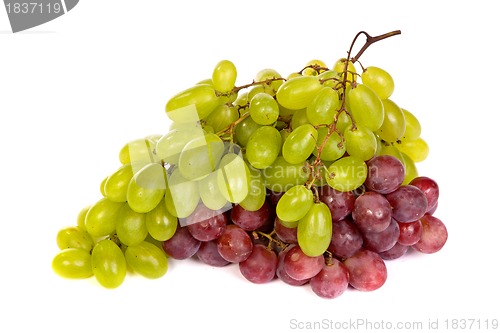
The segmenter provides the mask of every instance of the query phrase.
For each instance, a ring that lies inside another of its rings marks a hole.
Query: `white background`
[[[473,331],[485,331],[485,320],[499,319],[498,235],[499,231],[498,196],[498,132],[499,22],[495,1],[239,1],[82,1],[63,17],[22,33],[12,34],[4,8],[0,8],[0,194],[0,279],[0,332],[87,332],[93,331],[241,332],[298,332],[292,322],[369,320],[374,323],[421,322],[426,330],[429,321],[438,320],[442,332],[447,319],[481,319],[481,330],[475,322]],[[350,290],[336,300],[321,300],[307,287],[294,288],[278,281],[265,285],[254,285],[240,277],[237,266],[212,268],[193,261],[171,262],[168,273],[158,281],[129,276],[118,290],[105,290],[92,279],[80,281],[65,280],[52,273],[51,260],[58,251],[54,238],[59,228],[75,224],[78,210],[100,199],[99,182],[119,166],[118,151],[127,141],[152,134],[165,134],[169,124],[163,108],[170,96],[211,75],[213,67],[220,59],[230,59],[238,66],[238,84],[249,83],[260,69],[272,67],[285,76],[302,68],[306,62],[319,57],[330,66],[345,54],[355,34],[362,29],[374,35],[401,28],[402,34],[371,46],[361,58],[362,64],[379,66],[393,74],[396,84],[393,100],[419,117],[423,128],[422,136],[432,147],[428,159],[418,165],[421,174],[437,179],[442,197],[436,215],[448,225],[449,241],[441,251],[432,255],[413,255],[388,263],[389,277],[383,288],[369,294]],[[364,325],[351,331],[363,332]],[[319,331],[335,331],[331,326]]]

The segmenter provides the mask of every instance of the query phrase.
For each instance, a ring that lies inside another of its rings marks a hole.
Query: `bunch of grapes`
[[[224,60],[216,65],[211,78],[202,81],[172,97],[166,104],[166,113],[173,123],[166,135],[146,137],[126,143],[119,153],[120,167],[101,182],[102,198],[79,213],[77,226],[61,229],[57,236],[58,253],[52,263],[54,271],[65,278],[95,277],[103,287],[115,288],[122,284],[128,271],[153,279],[162,277],[167,271],[168,261],[192,258],[216,267],[237,263],[243,277],[254,283],[266,283],[277,279],[294,286],[309,284],[316,295],[327,298],[339,297],[349,286],[366,292],[380,288],[388,277],[384,261],[400,257],[409,251],[432,253],[439,251],[447,240],[447,228],[434,214],[438,204],[439,187],[431,178],[418,175],[416,164],[428,157],[428,145],[420,136],[420,123],[414,115],[391,100],[395,84],[389,73],[378,67],[363,67],[359,60],[360,54],[372,43],[399,33],[394,32],[374,37],[362,32],[355,38],[346,58],[339,59],[330,69],[323,61],[312,60],[304,68],[285,77],[270,68],[258,72],[251,83],[235,87],[237,71],[232,61]],[[354,41],[363,33],[368,39],[357,56],[351,56]]]

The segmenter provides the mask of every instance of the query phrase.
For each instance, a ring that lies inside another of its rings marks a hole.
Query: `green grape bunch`
[[[384,284],[387,274],[383,260],[399,257],[410,249],[426,253],[435,253],[446,243],[447,231],[441,221],[432,215],[437,207],[438,186],[431,178],[419,176],[416,164],[425,160],[429,153],[428,144],[420,137],[421,125],[415,115],[391,99],[395,86],[392,76],[382,68],[362,65],[359,59],[366,49],[375,42],[400,34],[398,30],[374,37],[362,31],[355,36],[346,58],[339,58],[330,69],[322,60],[310,60],[298,71],[282,76],[276,70],[267,68],[258,72],[250,83],[236,87],[237,69],[233,62],[225,59],[216,64],[211,76],[172,96],[166,103],[165,111],[172,124],[164,136],[152,135],[126,143],[118,153],[120,166],[100,183],[102,197],[79,213],[76,226],[62,228],[57,237],[58,252],[52,263],[55,272],[66,278],[87,278],[93,276],[105,288],[116,288],[122,284],[128,271],[152,279],[160,278],[167,272],[169,260],[183,260],[194,256],[213,267],[237,262],[243,277],[255,283],[263,283],[278,278],[290,284],[310,284],[313,291],[321,297],[333,298],[343,293],[349,284],[359,290],[376,290]],[[355,40],[364,34],[366,42],[356,55],[352,55]],[[338,244],[344,235],[353,241],[348,244]]]

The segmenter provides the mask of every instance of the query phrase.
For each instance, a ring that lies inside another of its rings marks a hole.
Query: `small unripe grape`
[[[234,87],[236,80],[237,75],[237,71],[235,65],[231,61],[227,60],[222,60],[216,65],[212,76],[212,80],[213,86],[216,91],[223,92],[227,92],[231,91]]]

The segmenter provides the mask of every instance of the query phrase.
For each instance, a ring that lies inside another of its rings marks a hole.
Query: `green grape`
[[[375,134],[371,130],[359,124],[356,128],[349,128],[345,130],[344,135],[346,150],[349,155],[358,157],[362,160],[366,161],[374,157],[377,151],[377,140]]]
[[[352,121],[350,117],[348,116],[346,112],[342,111],[343,112],[337,113],[338,117],[337,120],[336,127],[339,132],[339,133],[343,133],[347,128],[351,128],[352,126]]]
[[[197,180],[205,177],[216,169],[224,152],[225,146],[222,140],[215,134],[210,133],[200,137],[196,138],[187,143],[180,154],[179,161],[179,169],[183,177],[189,180]]]
[[[254,167],[258,169],[263,169],[269,167],[275,160],[279,154],[282,144],[280,132],[275,128],[271,126],[262,126],[255,131],[249,138],[246,148],[246,157],[249,163]]]
[[[56,242],[58,246],[61,250],[68,248],[77,248],[82,249],[90,253],[94,245],[93,239],[89,233],[84,229],[78,226],[74,227],[72,226],[61,229],[57,234],[56,238]]]
[[[362,125],[373,131],[378,130],[384,121],[384,107],[381,100],[371,88],[363,84],[358,84],[356,87],[351,89],[347,95],[346,98],[347,107],[357,125]]]
[[[296,185],[291,188],[285,192],[285,193],[279,200],[276,207],[276,213],[278,218],[283,221],[287,222],[298,221],[304,217],[313,205],[313,196],[312,191],[303,185]]]
[[[162,277],[167,272],[168,266],[168,261],[165,252],[153,244],[146,241],[141,242],[141,243],[127,247],[125,255],[126,262],[129,264],[133,271],[147,278],[154,279]]]
[[[339,97],[336,91],[329,87],[323,87],[317,94],[311,104],[307,105],[306,112],[307,118],[310,123],[315,126],[325,124],[329,125],[333,122],[335,114],[340,105]]]
[[[258,129],[261,125],[257,124],[251,117],[247,117],[235,126],[235,137],[237,142],[240,146],[244,147],[246,146],[251,135],[256,129]]]
[[[323,86],[328,87],[334,88],[339,84],[340,80],[340,76],[338,72],[334,70],[328,70],[323,72],[317,77],[321,80],[319,81],[322,82]]]
[[[278,102],[279,112],[279,116],[282,118],[288,118],[293,116],[297,110],[294,110],[288,109],[284,107],[280,104]]]
[[[196,138],[201,137],[205,135],[204,130],[199,126],[191,126],[187,128],[175,129],[170,131],[159,139],[156,145],[156,150],[155,150],[158,160],[162,160],[166,163],[172,165],[178,164],[180,153],[187,143]]]
[[[249,109],[250,115],[255,122],[260,125],[270,125],[276,122],[278,118],[279,114],[279,109],[278,105],[276,101],[273,97],[268,94],[264,93],[258,93],[251,99]]]
[[[381,155],[381,151],[383,146],[384,146],[385,142],[382,141],[378,135],[375,135],[377,142],[376,156],[377,156]]]
[[[345,64],[347,60],[348,59],[342,58],[337,61],[334,65],[332,69],[333,70],[339,73],[341,82],[344,78],[344,74]],[[347,82],[352,82],[356,81],[356,69],[354,65],[351,61],[348,62],[347,73]]]
[[[382,99],[388,99],[392,94],[394,90],[394,81],[392,77],[389,73],[382,69],[374,66],[370,66],[365,68],[365,69],[361,75],[362,82],[366,85],[373,89],[378,96]]]
[[[201,130],[203,129],[199,120],[195,120],[191,122],[182,123],[176,122],[171,122],[170,126],[169,127],[169,132],[178,130],[179,131],[189,131],[198,128]],[[160,136],[158,140],[159,140],[163,137],[161,136]]]
[[[288,80],[281,85],[276,94],[277,101],[284,107],[288,109],[292,109],[296,110],[306,108],[313,100],[317,93],[321,90],[322,86],[319,80],[316,76],[300,76]]]
[[[290,134],[291,133],[291,129],[289,128],[285,128],[281,130],[280,129],[281,142],[283,143]],[[281,153],[281,148],[283,147],[280,147],[280,155]]]
[[[250,89],[247,96],[248,100],[250,101],[257,95],[263,93],[270,96],[274,96],[275,92],[274,91],[270,86],[264,84],[262,85],[258,85],[254,86],[251,88]]]
[[[196,85],[200,85],[204,84],[211,85],[213,86],[213,82],[211,78],[207,78],[197,82]]]
[[[248,95],[248,91],[239,91],[237,97],[233,103],[233,104],[237,109],[246,107],[247,106],[249,102]]]
[[[377,132],[381,139],[387,142],[394,142],[401,139],[404,134],[406,126],[404,114],[400,107],[395,103],[392,100],[386,99],[382,101],[384,108],[384,119],[383,123]]]
[[[168,212],[167,208],[163,199],[152,211],[146,213],[145,220],[147,230],[150,236],[154,239],[160,241],[164,241],[170,239],[174,235],[177,228],[178,223],[178,219]]]
[[[155,161],[154,150],[156,146],[156,142],[151,138],[141,138],[129,142],[122,147],[119,153],[119,159],[122,164],[143,165],[150,163]]]
[[[320,158],[324,161],[334,161],[343,156],[346,150],[346,145],[343,141],[342,137],[336,132],[332,132],[331,134],[324,144],[321,154]],[[317,146],[312,153],[316,156],[318,156],[318,147],[321,147],[328,134],[329,130],[327,127],[321,127],[317,129],[318,133]]]
[[[309,157],[315,148],[318,135],[317,130],[310,124],[304,124],[293,130],[287,138],[283,144],[282,150],[282,154],[286,161],[293,164],[302,163]]]
[[[52,268],[55,273],[64,278],[79,279],[87,278],[93,275],[90,252],[84,249],[78,248],[68,248],[59,252],[53,259],[52,264]]]
[[[274,127],[279,131],[283,130],[284,129],[288,128],[288,121],[283,120],[279,120],[275,123]]]
[[[278,156],[272,165],[262,171],[265,187],[274,192],[284,192],[286,191],[295,185],[304,184],[307,180],[309,176],[309,169],[305,167],[304,163],[292,164],[286,161],[283,156]]]
[[[405,177],[403,183],[403,185],[407,185],[415,178],[419,176],[418,170],[416,165],[414,161],[407,155],[405,153],[401,153],[403,160],[404,158],[405,173]]]
[[[234,103],[238,96],[238,92],[236,91],[232,91],[220,96],[219,97],[219,105],[231,105]],[[205,121],[208,117],[204,119]],[[212,111],[213,112],[216,110]]]
[[[227,104],[222,104],[215,109],[205,120],[206,125],[212,127],[214,132],[216,133],[220,131],[224,130],[230,126],[234,122],[239,119],[239,115],[238,110],[235,106],[230,106]]]
[[[166,175],[164,167],[160,164],[156,163],[150,163],[144,167],[131,178],[127,191],[127,202],[131,209],[139,213],[145,213],[155,208],[164,196],[166,187]]]
[[[225,199],[232,203],[239,203],[245,199],[249,192],[250,182],[250,172],[246,163],[240,155],[233,153],[227,153],[222,159],[218,170],[217,171],[218,177],[217,179],[219,188]]]
[[[279,223],[288,228],[297,228],[298,224],[299,221],[290,221],[292,222],[283,221],[278,218],[279,222]]]
[[[297,77],[301,77],[302,76],[301,73],[295,72],[291,73],[287,76],[287,78],[285,79],[289,80]]]
[[[313,257],[323,255],[328,248],[330,244],[332,236],[332,218],[330,210],[326,204],[322,202],[318,202],[313,204],[305,216],[299,220],[297,228],[297,235],[298,243],[302,251],[308,256]]]
[[[77,216],[77,226],[83,230],[87,231],[86,230],[86,227],[85,222],[86,216],[91,206],[90,205],[85,207],[80,210]]]
[[[129,246],[137,244],[141,242],[147,237],[148,231],[146,225],[146,214],[137,212],[131,209],[128,205],[124,205],[120,211],[118,218],[116,222],[116,233],[121,243]]]
[[[162,241],[155,239],[149,234],[148,234],[145,240],[146,241],[152,244],[157,247],[163,251],[163,245],[164,241]],[[167,257],[168,259],[168,256],[165,252],[165,254]],[[129,266],[128,268],[130,268]]]
[[[105,192],[104,188],[105,190],[105,184],[107,180],[110,177],[108,176],[106,177],[101,181],[100,186],[100,192],[103,197],[107,196],[106,195]]]
[[[198,204],[200,199],[198,184],[194,181],[188,180],[182,176],[179,168],[175,168],[169,176],[168,179],[168,186],[165,195],[165,204],[169,213],[178,218],[186,218],[194,211]]]
[[[301,110],[296,110],[293,115],[290,124],[292,129],[295,129],[302,125],[306,124],[310,124],[310,123],[307,116],[307,110],[305,109],[299,109]]]
[[[154,147],[156,144],[156,142],[163,136],[160,134],[154,134],[146,136],[146,139],[152,141]]]
[[[205,84],[200,84],[187,89],[174,96],[167,102],[166,107],[167,116],[174,122],[184,123],[195,122],[206,118],[220,103],[219,97],[217,95],[213,86]]]
[[[401,143],[396,145],[399,150],[407,155],[415,162],[420,162],[424,161],[427,157],[429,153],[429,147],[426,141],[420,137],[415,140],[408,141],[406,140],[402,140]]]
[[[326,66],[325,62],[317,59],[313,59],[315,60],[309,60],[306,65],[306,66],[310,66],[321,67],[317,69],[311,68],[306,68],[303,72],[302,70],[302,75],[315,76],[320,74],[324,72],[326,67]]]
[[[104,287],[111,289],[116,288],[122,284],[126,276],[127,270],[127,264],[123,252],[117,244],[107,238],[98,242],[93,249],[91,256],[92,271],[98,282]]]
[[[212,75],[212,82],[213,86],[217,91],[222,92],[230,92],[234,87],[236,81],[237,75],[237,71],[235,65],[231,61],[227,60],[222,60],[216,65]]]
[[[214,130],[210,125],[206,124],[203,126],[204,134],[215,134]]]
[[[256,82],[260,82],[273,79],[281,78],[281,76],[276,70],[272,69],[263,69],[256,74],[254,81]],[[272,88],[273,92],[273,97],[276,93],[276,92],[282,84],[283,84],[284,80],[272,80],[265,84]]]
[[[132,164],[125,164],[108,177],[104,185],[104,192],[106,197],[111,200],[117,202],[125,202],[127,199],[127,192],[128,186],[133,176]]]
[[[116,220],[120,210],[127,203],[120,203],[114,202],[106,198],[102,198],[90,207],[85,219],[85,224],[87,232],[92,236],[97,238],[109,235],[115,231],[116,225]]]
[[[410,112],[405,109],[402,109],[405,119],[405,131],[402,139],[410,141],[415,140],[419,138],[421,134],[421,127],[420,123],[416,117]]]
[[[217,172],[213,172],[206,177],[198,181],[198,187],[200,196],[203,203],[206,207],[212,210],[217,210],[221,209],[226,206],[228,202],[221,192],[218,186],[218,179]]]
[[[314,182],[313,184],[318,187],[321,187],[329,184],[326,182],[327,174],[328,170],[327,167],[330,163],[329,164],[330,161],[321,160],[323,164],[317,165],[314,166],[314,171],[315,177]]]
[[[338,191],[345,192],[355,190],[363,184],[367,176],[367,167],[365,163],[362,159],[352,156],[346,156],[334,162],[328,167],[327,182],[331,187]]]
[[[248,165],[248,167],[250,174],[250,183],[248,195],[239,203],[245,210],[250,211],[256,211],[260,209],[263,205],[266,199],[267,192],[261,172],[261,171]]]

